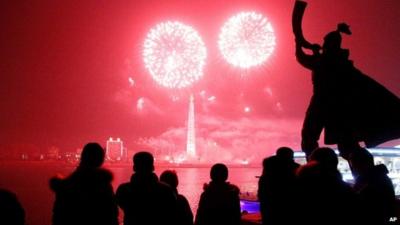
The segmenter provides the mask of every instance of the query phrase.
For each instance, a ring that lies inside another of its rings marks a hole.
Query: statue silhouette
[[[351,34],[348,24],[342,23],[338,24],[337,29],[327,34],[324,38],[323,46],[316,44],[310,44],[303,36],[301,29],[301,21],[306,3],[301,1],[296,1],[293,16],[293,29],[296,40],[296,59],[304,67],[312,71],[313,93],[304,121],[302,131],[302,148],[308,159],[314,149],[318,148],[318,142],[321,132],[325,130],[325,144],[337,144],[340,154],[343,158],[348,159],[350,154],[355,150],[360,148],[359,142],[364,142],[367,147],[374,147],[384,142],[395,139],[400,138],[400,99],[384,87],[357,69],[349,58],[349,49],[341,49],[342,33],[349,35]],[[305,53],[303,48],[312,50],[312,54]]]

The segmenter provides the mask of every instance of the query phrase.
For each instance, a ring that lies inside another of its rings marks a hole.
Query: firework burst
[[[154,80],[161,85],[170,88],[183,88],[189,86],[194,82],[200,79],[203,74],[203,70],[207,53],[204,43],[196,31],[191,27],[179,22],[169,22],[160,23],[152,29],[151,29],[146,38],[144,44],[143,56],[145,65]]]
[[[230,18],[222,27],[219,37],[218,45],[221,53],[226,60],[233,65],[242,68],[248,68],[259,65],[266,61],[272,53],[275,47],[275,35],[271,24],[263,15],[253,12],[242,12]]]

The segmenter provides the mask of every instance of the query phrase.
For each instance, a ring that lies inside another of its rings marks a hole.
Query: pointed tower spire
[[[188,116],[187,129],[187,138],[186,153],[189,159],[190,158],[194,158],[196,157],[195,130],[195,126],[194,107],[194,99],[193,94],[190,95],[189,104]]]

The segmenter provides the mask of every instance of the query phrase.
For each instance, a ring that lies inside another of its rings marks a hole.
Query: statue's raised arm
[[[307,2],[297,0],[295,3],[292,15],[292,27],[296,40],[296,44],[300,45],[300,46],[308,49],[312,49],[313,45],[304,38],[302,30],[302,21],[303,17],[307,4]]]

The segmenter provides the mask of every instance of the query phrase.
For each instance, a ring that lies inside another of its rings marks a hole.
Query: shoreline
[[[52,160],[0,160],[0,164],[12,164],[16,165],[20,164],[21,165],[25,164],[38,165],[44,166],[45,165],[56,165],[70,167],[76,167],[79,163],[79,161],[75,162],[56,161]],[[179,163],[181,164],[175,163],[155,163],[155,167],[168,168],[209,168],[215,163]],[[132,162],[105,162],[102,167],[111,168],[132,167]],[[245,165],[241,164],[234,164],[224,163],[230,168],[262,168],[262,165],[252,164]]]

